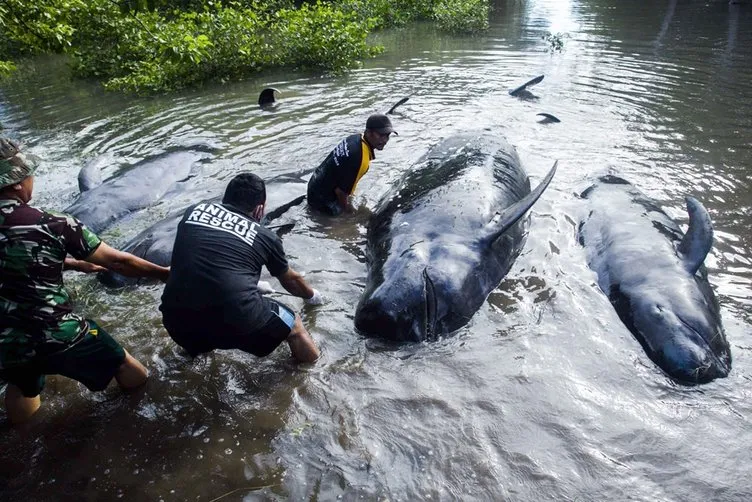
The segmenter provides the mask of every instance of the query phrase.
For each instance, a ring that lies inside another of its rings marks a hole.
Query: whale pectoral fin
[[[690,274],[695,274],[704,261],[713,244],[713,228],[709,213],[699,201],[692,197],[686,197],[687,210],[689,214],[689,227],[678,247],[678,250],[682,257],[686,269]]]
[[[546,176],[536,188],[525,197],[502,211],[486,226],[486,235],[481,238],[487,240],[489,243],[495,240],[521,219],[540,197],[551,181],[557,169],[558,161],[556,161]]]
[[[301,204],[305,199],[307,194],[303,194],[284,204],[270,211],[266,214],[262,220],[262,224],[266,225],[270,222],[279,217],[286,212],[292,207]]]

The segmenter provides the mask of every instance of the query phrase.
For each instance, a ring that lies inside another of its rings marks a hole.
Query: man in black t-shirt
[[[246,173],[237,176],[229,183],[221,203],[206,201],[188,208],[178,226],[171,264],[171,273],[162,296],[163,323],[173,340],[194,355],[217,349],[240,349],[261,357],[268,355],[283,341],[287,341],[294,358],[301,362],[312,362],[318,358],[319,351],[297,314],[284,304],[262,296],[258,283],[262,267],[266,266],[271,275],[277,278],[286,290],[310,304],[321,304],[321,295],[288,265],[280,238],[259,223],[264,213],[266,194],[264,181],[254,174]]]
[[[376,114],[369,117],[366,123],[366,128],[363,134],[355,134],[347,137],[336,146],[316,169],[308,183],[307,198],[309,206],[319,211],[335,216],[345,212],[354,212],[351,198],[360,179],[368,170],[370,162],[375,158],[374,150],[383,150],[387,143],[391,133],[397,134],[393,128],[390,120],[386,115]]]

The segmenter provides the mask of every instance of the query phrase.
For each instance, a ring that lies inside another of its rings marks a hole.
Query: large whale
[[[366,252],[368,267],[366,286],[356,309],[355,326],[362,334],[400,341],[421,341],[453,332],[466,324],[508,272],[524,245],[529,221],[525,216],[549,184],[556,170],[556,163],[533,193],[515,150],[502,138],[485,131],[452,136],[431,149],[382,200],[369,221]]]
[[[580,224],[579,237],[587,252],[589,266],[597,273],[599,286],[608,297],[620,318],[641,344],[649,357],[672,378],[684,383],[702,383],[728,375],[731,367],[730,349],[723,330],[718,303],[709,282],[703,262],[712,245],[713,229],[709,215],[700,202],[690,196],[686,199],[689,221],[688,231],[684,234],[678,226],[656,203],[619,176],[608,175],[602,177],[581,195],[589,201],[589,213]]]
[[[162,266],[170,266],[171,258],[178,224],[182,218],[187,208],[183,208],[152,225],[124,244],[120,249]],[[274,179],[281,182],[271,182],[266,186],[267,192],[267,210],[262,224],[273,228],[269,224],[280,217],[293,207],[302,203],[305,198],[306,185],[297,177],[281,176]],[[123,276],[113,271],[109,270],[98,274],[99,281],[110,287],[121,287],[139,283],[145,280]],[[290,230],[293,222],[280,225],[275,225],[274,229],[279,235]],[[214,197],[208,200],[219,202],[222,197]]]
[[[98,175],[100,168],[111,159],[106,155],[87,164],[79,174],[79,187],[84,189],[76,201],[63,211],[80,220],[95,232],[100,232],[118,219],[129,213],[152,205],[177,185],[179,181],[185,180],[200,170],[200,163],[212,158],[212,148],[196,146],[167,152],[134,164],[124,174],[111,178],[97,186],[102,177]]]

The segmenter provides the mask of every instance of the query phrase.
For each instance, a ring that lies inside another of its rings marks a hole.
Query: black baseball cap
[[[398,134],[394,129],[390,120],[386,115],[382,114],[375,114],[370,116],[367,120],[366,125],[366,129],[374,130],[381,134],[386,134],[393,133],[398,136]]]

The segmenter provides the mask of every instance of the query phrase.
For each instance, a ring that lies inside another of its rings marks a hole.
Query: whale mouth
[[[709,341],[702,336],[699,330],[680,316],[677,317],[681,324],[696,335],[696,339],[703,341],[697,344],[701,349],[703,353],[706,357],[702,358],[701,363],[687,373],[691,380],[698,382],[706,382],[718,377],[723,377],[727,376],[730,370],[730,365],[723,357],[715,352]]]
[[[437,304],[435,290],[435,286],[429,275],[426,267],[423,271],[424,285],[424,317],[425,321],[424,330],[427,339],[432,339],[437,336],[436,329],[436,322]]]

